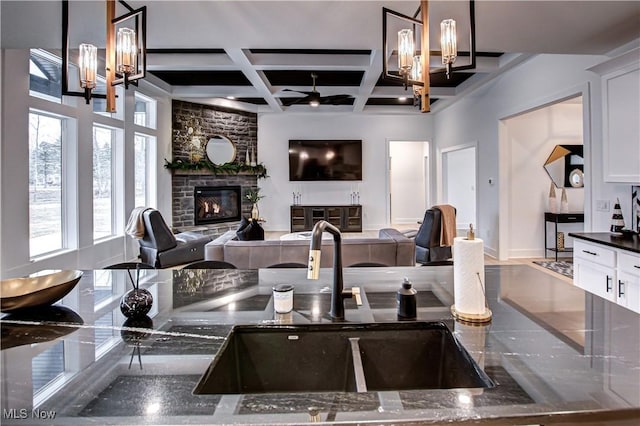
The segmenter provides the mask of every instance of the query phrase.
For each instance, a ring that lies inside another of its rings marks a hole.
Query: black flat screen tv
[[[289,175],[290,181],[362,181],[362,140],[289,140]]]

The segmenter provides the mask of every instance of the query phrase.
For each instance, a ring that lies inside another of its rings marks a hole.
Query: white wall
[[[486,252],[497,257],[499,245],[499,217],[500,213],[499,191],[509,191],[513,183],[507,180],[500,184],[489,184],[489,179],[498,180],[500,171],[499,142],[501,135],[500,121],[526,111],[580,94],[585,97],[585,180],[591,192],[585,194],[585,231],[605,231],[609,229],[611,212],[595,212],[595,200],[613,200],[619,195],[621,202],[626,201],[622,211],[630,211],[630,185],[604,184],[602,174],[602,141],[601,94],[599,77],[586,69],[607,59],[603,56],[563,55],[538,55],[521,64],[444,110],[436,113],[434,117],[435,144],[440,148],[459,144],[463,141],[477,140],[479,149],[478,184],[478,236],[484,240]],[[535,230],[531,228],[530,233],[535,234]],[[509,219],[506,212],[504,219]]]
[[[392,140],[431,140],[431,116],[427,115],[403,116],[395,115],[343,114],[287,114],[265,113],[258,116],[258,159],[267,167],[269,178],[259,181],[258,185],[266,196],[260,203],[260,214],[266,218],[265,230],[274,231],[288,231],[290,227],[289,207],[292,203],[292,192],[297,189],[302,189],[302,204],[350,204],[350,191],[356,188],[360,193],[360,202],[363,206],[363,229],[372,230],[389,226],[389,219],[387,215],[387,141]],[[288,139],[323,139],[361,139],[363,143],[363,180],[359,182],[290,182],[288,178]]]

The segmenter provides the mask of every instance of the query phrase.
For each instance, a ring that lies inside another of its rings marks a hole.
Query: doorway
[[[471,223],[477,229],[477,193],[476,189],[477,185],[477,146],[475,143],[460,145],[441,150],[442,184],[442,195],[440,198],[443,204],[450,204],[456,208],[456,228],[461,231],[468,229]]]
[[[554,183],[551,175],[545,166],[556,146],[579,146],[582,151],[584,143],[585,98],[580,95],[554,101],[506,118],[500,121],[500,166],[499,259],[504,260],[516,258],[543,258],[547,253],[544,236],[546,232],[550,241],[557,240],[552,228],[545,223],[545,212],[550,210],[549,195],[552,190],[557,193],[558,204],[554,208],[560,212],[560,201],[563,193],[568,205],[568,212],[584,212],[585,198],[585,187],[573,187],[562,182]],[[570,223],[563,227],[563,233],[584,231],[584,223]],[[571,249],[571,239],[564,239],[565,248]],[[589,174],[590,170],[585,169],[584,173]],[[562,256],[570,258],[570,254]]]
[[[388,141],[388,189],[389,193],[388,200],[388,217],[390,226],[403,225],[417,226],[417,222],[423,218],[426,206],[430,205],[429,152],[429,143],[425,141]]]

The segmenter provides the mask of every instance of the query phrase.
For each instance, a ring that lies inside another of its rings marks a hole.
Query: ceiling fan
[[[347,94],[343,94],[328,96],[321,96],[319,92],[316,89],[316,80],[318,77],[316,73],[310,73],[313,80],[313,88],[311,92],[288,89],[283,89],[283,91],[287,91],[305,94],[305,97],[295,98],[281,98],[283,105],[288,106],[298,104],[308,103],[312,107],[317,107],[320,105],[340,105],[351,104],[353,96]]]

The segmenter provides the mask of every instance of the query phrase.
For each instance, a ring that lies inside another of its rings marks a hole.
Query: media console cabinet
[[[310,231],[318,221],[324,220],[337,227],[343,232],[362,232],[362,206],[358,204],[354,205],[290,205],[290,228],[292,232]]]

